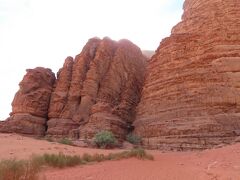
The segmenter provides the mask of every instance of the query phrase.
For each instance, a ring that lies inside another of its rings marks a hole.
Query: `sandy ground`
[[[155,156],[155,161],[131,159],[116,161],[110,161],[63,169],[45,169],[42,173],[47,180],[240,180],[240,143],[222,148],[210,150],[206,150],[201,152],[170,152],[164,153],[157,151],[147,151]],[[14,134],[0,134],[0,159],[7,159],[12,158],[25,159],[29,157],[33,154],[54,153],[62,152],[66,154],[77,154],[81,155],[85,152],[92,154],[97,152],[107,154],[111,152],[116,152],[122,150],[103,150],[93,149],[74,147],[46,141],[44,140],[39,140]]]

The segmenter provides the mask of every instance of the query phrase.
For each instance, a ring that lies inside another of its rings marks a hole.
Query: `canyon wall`
[[[163,40],[148,65],[146,79],[142,93],[141,101],[138,106],[136,119],[134,123],[135,128],[134,132],[143,137],[144,145],[151,148],[174,150],[186,150],[210,148],[219,144],[232,142],[236,136],[240,135],[240,12],[240,5],[239,0],[186,0],[184,4],[184,13],[182,17],[182,21],[172,29],[171,36]]]

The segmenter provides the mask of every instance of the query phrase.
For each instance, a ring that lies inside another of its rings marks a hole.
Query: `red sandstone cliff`
[[[104,129],[113,131],[116,136],[123,138],[127,133],[129,125],[133,121],[135,113],[135,108],[140,99],[140,93],[144,79],[145,63],[145,58],[142,54],[139,48],[127,40],[122,40],[118,42],[106,38],[102,39],[90,39],[80,54],[76,56],[74,61],[71,57],[67,58],[63,67],[58,73],[54,91],[52,94],[48,115],[49,117],[47,134],[51,136],[71,136],[83,138],[90,138],[99,131]]]
[[[196,149],[209,148],[215,145],[232,142],[236,136],[240,134],[240,12],[240,5],[239,0],[186,0],[184,4],[184,13],[182,17],[182,21],[172,29],[172,35],[162,41],[155,55],[153,56],[147,69],[147,75],[142,94],[141,101],[137,109],[137,117],[134,123],[136,133],[144,138],[144,144],[149,147],[163,149]]]

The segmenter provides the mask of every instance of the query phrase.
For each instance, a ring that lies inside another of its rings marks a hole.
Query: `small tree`
[[[112,132],[108,131],[102,131],[98,133],[97,133],[94,138],[94,142],[98,147],[103,148],[110,148],[114,146],[115,146],[117,141]]]

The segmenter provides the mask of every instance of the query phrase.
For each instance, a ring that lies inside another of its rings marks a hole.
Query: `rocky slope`
[[[171,36],[162,41],[154,56],[153,56],[147,69],[147,75],[142,94],[141,101],[137,109],[137,117],[134,123],[136,133],[144,138],[144,144],[149,147],[163,149],[176,149],[180,150],[209,148],[222,143],[229,143],[238,135],[240,135],[240,12],[240,4],[238,0],[186,0],[184,4],[184,13],[182,17],[182,22],[173,28]]]
[[[110,130],[120,139],[124,138],[128,131],[135,116],[135,109],[140,99],[140,94],[144,79],[145,65],[146,59],[139,48],[128,40],[121,40],[117,42],[107,38],[102,39],[94,38],[89,40],[79,55],[74,59],[71,57],[67,57],[63,66],[57,74],[56,81],[54,75],[49,69],[39,68],[28,70],[23,80],[20,84],[20,90],[17,92],[12,104],[13,111],[7,121],[0,124],[0,132],[17,132],[26,134],[41,135],[47,134],[48,136],[61,137],[69,136],[75,138],[90,138],[98,132],[102,130]]]

